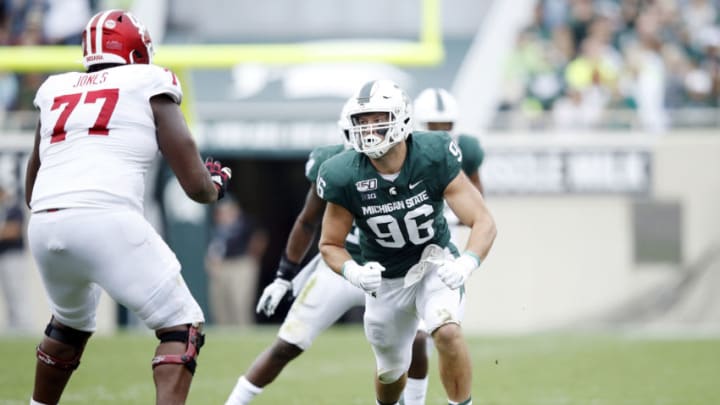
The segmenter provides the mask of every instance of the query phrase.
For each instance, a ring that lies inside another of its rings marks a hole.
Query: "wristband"
[[[466,264],[471,271],[479,267],[482,262],[479,256],[471,251],[465,251],[458,260],[462,260],[463,263]]]
[[[351,266],[355,267],[359,266],[355,261],[351,259],[352,260],[347,260],[347,261],[343,263],[341,270],[341,274],[343,277],[347,279],[346,275],[346,271],[349,266]]]
[[[297,273],[300,267],[298,263],[294,263],[290,261],[284,252],[280,260],[276,274],[276,278],[279,278],[284,280],[289,281],[293,279]]]

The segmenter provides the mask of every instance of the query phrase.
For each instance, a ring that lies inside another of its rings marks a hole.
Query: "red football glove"
[[[228,186],[229,181],[232,175],[231,169],[227,167],[223,167],[221,163],[211,157],[207,157],[205,161],[205,166],[209,172],[212,180],[215,186],[218,191],[218,200],[224,196]]]

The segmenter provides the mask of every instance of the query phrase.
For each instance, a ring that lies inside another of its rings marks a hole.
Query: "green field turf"
[[[511,337],[469,337],[474,366],[474,404],[498,405],[720,405],[720,339],[662,339],[623,335],[558,334]],[[288,366],[283,374],[256,399],[255,404],[298,405],[375,404],[372,390],[373,358],[359,327],[333,328],[321,336],[307,353]],[[68,386],[63,399],[63,404],[153,404],[154,394],[149,363],[155,344],[154,336],[143,332],[109,337],[97,336],[90,341],[81,365]],[[275,328],[261,328],[248,331],[207,329],[208,342],[201,352],[198,370],[190,394],[188,404],[223,404],[236,379],[260,351],[275,338]],[[0,356],[3,370],[0,374],[0,405],[28,404],[33,381],[35,338],[0,338]],[[427,404],[447,404],[436,371],[436,357],[433,355],[430,388]]]

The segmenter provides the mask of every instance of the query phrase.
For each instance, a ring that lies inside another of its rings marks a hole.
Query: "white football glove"
[[[291,282],[277,277],[270,285],[266,286],[256,306],[256,313],[260,313],[262,311],[265,315],[269,317],[273,315],[277,307],[285,295],[291,288]]]
[[[382,280],[381,273],[386,269],[377,262],[369,262],[362,266],[353,260],[349,260],[343,264],[342,271],[343,276],[352,284],[368,293],[373,294],[379,289]]]
[[[457,259],[444,260],[437,269],[437,273],[441,280],[451,289],[457,289],[464,285],[473,270],[479,266],[479,260],[471,255],[467,254],[463,254]]]

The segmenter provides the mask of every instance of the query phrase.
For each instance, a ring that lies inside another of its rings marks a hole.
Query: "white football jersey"
[[[179,104],[182,98],[182,91],[176,76],[170,70],[154,65],[130,64],[88,73],[73,72],[50,76],[39,88],[33,104],[40,109],[40,135],[39,156],[41,164],[34,186],[30,205],[33,212],[55,208],[100,207],[119,206],[130,207],[142,211],[146,172],[158,153],[154,118],[149,99],[155,95],[166,94]]]

